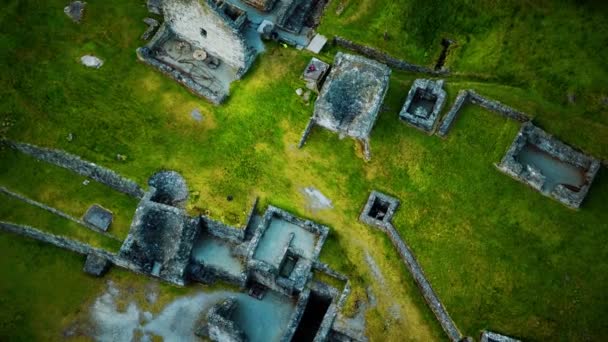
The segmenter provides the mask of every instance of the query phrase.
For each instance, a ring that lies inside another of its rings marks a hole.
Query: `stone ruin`
[[[274,0],[270,1],[256,0],[166,0],[147,3],[150,11],[154,13],[161,12],[165,20],[147,45],[136,50],[139,59],[171,77],[194,93],[216,104],[222,103],[228,96],[231,82],[240,79],[250,68],[259,52],[264,50],[262,38],[275,40],[292,45],[302,47],[307,46],[314,34],[313,25],[308,27],[311,15],[319,15],[317,7],[323,1],[307,0]],[[149,28],[148,35],[154,30]]]
[[[499,170],[528,185],[545,195],[554,199],[571,208],[576,209],[580,207],[600,167],[600,162],[596,159],[575,150],[529,122],[523,124],[513,143],[498,166]]]
[[[84,15],[85,8],[86,6],[86,2],[78,1],[74,1],[64,8],[64,12],[70,19],[76,23],[80,23],[81,22]]]
[[[299,146],[302,146],[313,125],[318,125],[337,133],[342,137],[349,136],[364,143],[366,159],[370,158],[369,145],[369,136],[376,121],[389,85],[391,70],[385,65],[360,56],[345,54],[340,52],[335,55],[334,64],[331,71],[327,77],[315,106],[313,115],[302,137]]]
[[[255,215],[256,201],[243,228],[229,226],[204,215],[190,217],[183,208],[188,196],[188,187],[182,176],[173,171],[161,171],[149,178],[149,190],[144,192],[135,184],[110,171],[60,151],[42,149],[31,145],[13,144],[15,148],[45,161],[60,165],[78,173],[94,172],[100,182],[140,199],[129,232],[118,253],[113,253],[61,236],[51,234],[32,227],[0,221],[0,229],[51,244],[86,256],[84,272],[97,277],[102,276],[114,265],[180,286],[193,282],[208,284],[221,281],[241,287],[244,293],[236,293],[237,299],[219,303],[206,314],[206,321],[197,332],[216,341],[232,340],[239,341],[260,341],[259,327],[250,318],[257,315],[272,315],[266,321],[272,323],[273,334],[281,341],[301,340],[330,341],[357,341],[365,337],[351,337],[347,327],[333,325],[337,314],[341,310],[350,291],[349,278],[332,270],[318,259],[329,231],[327,227],[296,217],[281,209],[270,206],[262,217]],[[346,285],[339,289],[315,279],[314,274],[324,274]]]
[[[93,204],[87,211],[83,217],[83,221],[94,226],[95,227],[105,232],[109,229],[113,219],[113,215],[111,211],[102,207],[97,204]]]
[[[325,79],[330,68],[330,65],[318,59],[313,57],[304,70],[301,77],[306,83],[306,87],[311,90],[318,92],[321,88]]]
[[[409,92],[405,102],[399,115],[401,120],[430,134],[432,134],[440,117],[440,113],[445,103],[447,95],[443,87],[444,81],[440,80],[416,79]]]
[[[493,332],[487,331],[482,331],[480,339],[480,342],[521,342],[520,340],[507,336]]]
[[[398,199],[395,198],[377,191],[372,191],[361,214],[359,220],[372,226],[383,227],[391,222],[392,218],[400,203]]]
[[[196,334],[202,337],[207,337],[213,341],[218,341],[243,342],[248,340],[245,334],[239,327],[233,318],[233,315],[238,305],[236,298],[232,297],[212,306],[206,315],[207,323]]]

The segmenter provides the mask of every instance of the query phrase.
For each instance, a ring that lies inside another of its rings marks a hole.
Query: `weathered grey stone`
[[[147,17],[143,21],[144,23],[148,25],[148,27],[141,37],[144,40],[148,40],[159,26],[160,25],[158,21],[156,19]]]
[[[161,15],[162,13],[162,0],[147,0],[147,7],[149,12],[154,14]]]
[[[0,187],[0,192],[29,204],[50,212],[53,214],[74,222],[97,232],[102,233],[111,238],[115,238],[107,233],[100,228],[87,222],[74,217],[64,212],[40,202],[35,201],[20,194],[13,192],[9,190],[4,187]]]
[[[409,92],[405,102],[399,115],[400,119],[428,133],[432,134],[437,123],[447,95],[443,87],[443,80],[436,81],[424,79],[416,79]]]
[[[460,112],[462,106],[468,102],[478,105],[486,109],[513,120],[524,123],[531,119],[524,113],[505,105],[498,101],[486,98],[480,95],[473,90],[460,90],[452,107],[446,115],[441,123],[437,133],[440,137],[445,137]]]
[[[184,285],[188,278],[187,270],[194,241],[200,230],[199,221],[188,217],[183,209],[158,202],[153,200],[157,190],[152,186],[150,191],[142,198],[136,210],[129,233],[120,249],[119,256],[138,266],[142,271],[177,285]]]
[[[136,183],[119,175],[115,172],[111,170],[81,159],[80,157],[73,155],[61,150],[50,149],[24,143],[8,141],[7,143],[14,149],[38,159],[72,171],[84,176],[89,177],[116,190],[138,198],[142,197],[144,192]],[[88,179],[83,182],[84,185],[88,184]]]
[[[480,342],[522,342],[519,340],[511,337],[488,331],[482,331],[481,335]]]
[[[174,171],[162,171],[154,174],[148,181],[148,185],[155,189],[150,201],[152,201],[178,207],[183,207],[188,198],[189,191],[185,179],[178,173]]]
[[[90,68],[93,68],[98,69],[105,63],[101,59],[95,56],[90,55],[86,55],[81,57],[81,63],[86,66]]]
[[[83,217],[83,221],[88,223],[94,226],[103,231],[107,231],[111,224],[113,219],[113,215],[112,212],[104,208],[97,204],[94,204],[89,208]]]
[[[85,5],[86,7],[86,2],[78,1],[74,1],[64,8],[64,13],[72,20],[77,23],[80,23],[84,15]]]
[[[333,67],[326,81],[316,102],[313,116],[311,120],[315,124],[340,134],[341,137],[349,136],[363,142],[366,146],[366,155],[369,155],[369,135],[375,123],[388,88],[391,71],[387,66],[359,56],[344,54],[339,52],[335,58]],[[310,122],[299,144],[301,148],[313,124]]]
[[[195,121],[200,122],[203,120],[203,116],[201,112],[197,109],[196,108],[191,111],[191,116]]]
[[[320,52],[326,44],[328,40],[326,37],[320,34],[316,34],[309,44],[306,48],[308,50],[316,54],[319,54]]]
[[[369,58],[374,59],[391,67],[396,69],[414,72],[425,73],[437,75],[444,75],[449,73],[442,71],[436,72],[429,68],[413,64],[394,58],[387,54],[370,47],[364,46],[338,36],[334,37],[334,38],[334,43],[339,46],[361,54]]]
[[[362,222],[379,227],[383,227],[391,222],[392,218],[400,203],[398,199],[374,190],[371,193],[359,218]]]
[[[317,91],[321,88],[326,75],[329,70],[330,66],[326,63],[318,59],[313,57],[306,67],[302,75],[302,79],[307,82],[307,88],[312,90]]]
[[[84,272],[96,277],[100,277],[104,275],[108,270],[111,265],[110,261],[103,257],[93,253],[87,255],[84,267]]]
[[[523,125],[505,156],[497,167],[503,172],[541,192],[541,193],[558,201],[571,208],[576,209],[580,207],[601,165],[599,160],[575,150],[529,122]],[[543,172],[543,167],[546,172],[553,172],[547,167],[553,167],[542,162],[543,155],[547,155],[552,159],[576,169],[581,174],[581,184],[559,183],[551,182]],[[533,161],[522,161],[520,155],[525,150],[538,155],[539,160],[535,165]]]
[[[238,305],[235,297],[231,297],[211,307],[206,316],[207,318],[207,323],[205,327],[197,331],[197,334],[202,337],[208,337],[211,341],[220,342],[243,342],[248,340],[245,334],[239,327],[237,323],[233,320],[232,316]]]
[[[452,342],[459,341],[463,337],[429,283],[409,246],[403,241],[401,237],[390,221],[391,218],[398,205],[398,200],[383,194],[373,191],[368,200],[360,217],[360,221],[376,227],[386,233],[397,250],[402,260],[421,291],[426,302],[435,315],[443,329]],[[387,203],[391,203],[386,211],[386,214],[381,217],[377,217],[373,211],[374,205],[378,203],[377,199],[381,199]],[[370,210],[372,214],[370,218]]]

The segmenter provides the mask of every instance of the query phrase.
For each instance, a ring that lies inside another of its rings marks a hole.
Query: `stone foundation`
[[[403,121],[430,134],[432,134],[438,121],[440,114],[445,102],[447,94],[443,88],[444,81],[440,80],[436,81],[424,79],[416,79],[409,92],[406,100],[398,117]]]
[[[70,170],[83,176],[91,178],[116,190],[137,198],[141,198],[145,192],[134,182],[119,175],[114,171],[84,160],[77,156],[68,153],[64,151],[40,147],[24,143],[8,141],[9,146],[14,149],[42,161]]]
[[[442,71],[437,72],[427,67],[417,65],[406,62],[393,57],[387,54],[370,47],[361,45],[341,37],[337,36],[334,39],[334,44],[340,47],[342,47],[378,61],[396,69],[412,72],[433,74],[434,75],[443,75],[448,74],[448,72]]]
[[[488,110],[510,119],[520,122],[526,122],[531,119],[524,113],[505,105],[500,102],[486,98],[480,95],[473,90],[460,90],[453,105],[442,121],[438,130],[437,133],[440,137],[445,137],[459,114],[462,107],[467,102],[478,105]]]
[[[393,226],[390,220],[397,207],[398,200],[374,191],[370,196],[361,216],[360,221],[378,228],[386,233],[397,250],[406,267],[414,279],[429,307],[435,315],[444,331],[451,341],[460,341],[463,337],[441,302],[433,290],[409,246],[404,242],[397,231]],[[389,207],[386,214],[382,220],[367,215],[373,207],[378,199],[386,201],[393,201],[393,205]],[[394,201],[397,201],[396,205]]]
[[[544,195],[552,198],[571,208],[576,209],[580,207],[600,167],[600,161],[575,150],[529,122],[524,124],[505,156],[497,167],[503,172],[539,191]],[[565,165],[570,165],[581,172],[582,178],[582,185],[564,184],[558,184],[554,187],[548,188],[548,179],[539,166],[523,162],[518,158],[525,148],[532,148],[540,153],[544,153]]]

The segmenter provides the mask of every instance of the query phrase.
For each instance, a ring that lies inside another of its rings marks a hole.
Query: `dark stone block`
[[[113,216],[112,212],[100,206],[101,205],[94,204],[88,209],[83,218],[85,222],[94,226],[104,231],[107,231],[111,224],[113,220]]]
[[[108,260],[102,257],[95,254],[88,254],[85,263],[83,271],[95,277],[100,277],[104,275],[108,271],[111,264]]]

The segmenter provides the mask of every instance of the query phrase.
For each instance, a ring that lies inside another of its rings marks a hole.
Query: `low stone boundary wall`
[[[9,146],[14,149],[37,159],[72,171],[86,177],[93,179],[118,191],[137,198],[141,198],[145,192],[135,182],[123,177],[111,170],[88,161],[84,160],[77,156],[60,150],[45,148],[25,143],[8,141]]]
[[[244,233],[244,239],[247,239],[252,237],[254,232],[257,227],[251,227],[251,223],[256,211],[259,200],[259,197],[256,197],[253,202],[250,210],[247,216],[245,223],[243,227]]]
[[[422,292],[424,298],[428,305],[435,315],[447,335],[451,341],[460,341],[463,337],[441,302],[431,287],[415,257],[408,245],[404,242],[392,224],[388,223],[381,228],[389,237],[416,283],[419,288]]]
[[[436,75],[445,75],[449,72],[443,71],[435,71],[430,68],[413,64],[407,62],[393,57],[385,53],[370,47],[358,44],[339,36],[334,36],[334,44],[347,49],[361,54],[365,56],[376,60],[396,69],[401,70],[420,73],[424,73]]]
[[[11,191],[4,187],[0,187],[0,192],[24,202],[50,212],[56,215],[81,225],[96,232],[104,235],[115,240],[120,241],[119,239],[112,235],[84,221],[74,217],[57,209],[51,207],[39,202],[35,201],[20,194]]]
[[[307,139],[310,134],[312,129],[315,124],[315,122],[314,118],[315,117],[311,118],[306,127],[304,131],[301,136],[300,140],[298,144],[298,148],[302,148],[304,145]]]
[[[461,110],[462,106],[468,102],[474,104],[481,106],[481,107],[510,119],[520,122],[525,122],[530,121],[530,118],[524,113],[510,107],[498,101],[489,99],[482,96],[470,88],[469,90],[460,90],[456,99],[449,111],[443,119],[437,132],[440,137],[445,137],[449,131],[454,122]]]
[[[117,266],[125,268],[136,273],[149,276],[150,274],[144,271],[138,266],[112,253],[102,249],[90,246],[90,245],[64,237],[44,232],[36,228],[25,225],[21,225],[8,222],[0,221],[0,230],[19,235],[40,241],[80,254],[85,255],[93,254],[108,261]]]
[[[200,218],[207,232],[213,236],[224,240],[228,240],[237,243],[244,241],[246,230],[230,226],[219,221],[213,219],[209,217],[202,215]]]

